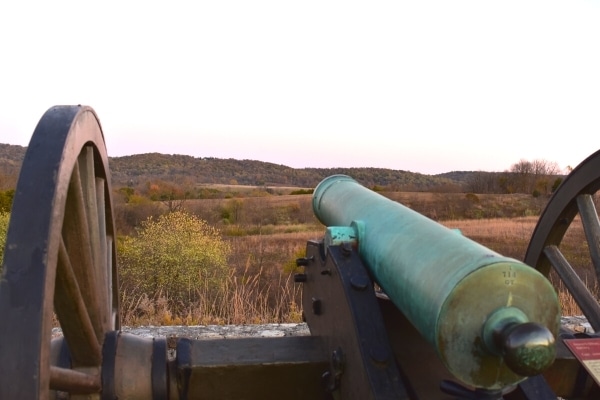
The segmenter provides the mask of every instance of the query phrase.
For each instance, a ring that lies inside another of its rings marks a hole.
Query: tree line
[[[177,201],[183,199],[204,199],[237,196],[231,190],[223,191],[209,185],[239,185],[256,187],[255,195],[279,194],[277,187],[296,187],[300,190],[311,190],[325,177],[335,174],[345,174],[351,176],[365,186],[378,191],[395,191],[402,192],[425,191],[442,193],[455,192],[488,193],[494,194],[513,193],[523,193],[537,196],[552,193],[564,178],[556,163],[544,160],[520,160],[502,172],[470,171],[451,171],[443,174],[429,175],[408,171],[377,168],[293,168],[277,164],[253,160],[221,159],[210,157],[200,157],[150,153],[119,157],[108,157],[113,187],[128,202],[136,203],[148,198],[152,201]],[[17,176],[27,147],[0,144],[0,196],[0,209],[4,209],[6,200],[10,202],[12,193],[8,192],[16,187]]]
[[[479,171],[471,173],[465,182],[465,191],[475,193],[486,193],[509,194],[518,193],[529,194],[535,197],[552,194],[562,182],[565,176],[561,174],[560,169],[556,163],[545,160],[536,160],[530,161],[523,159],[514,164],[506,172],[489,172]]]

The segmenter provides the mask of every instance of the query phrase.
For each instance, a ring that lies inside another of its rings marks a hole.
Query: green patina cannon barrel
[[[536,270],[517,260],[503,256],[412,210],[364,187],[348,176],[334,175],[325,179],[316,187],[313,197],[313,209],[316,216],[328,229],[327,237],[336,236],[335,227],[348,228],[357,241],[359,254],[375,281],[429,343],[434,346],[439,356],[452,374],[466,384],[474,387],[495,390],[510,386],[539,373],[552,364],[555,356],[555,341],[560,325],[560,309],[556,293],[548,280]]]

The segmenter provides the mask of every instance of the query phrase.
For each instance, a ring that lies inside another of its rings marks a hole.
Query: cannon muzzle
[[[450,372],[467,385],[489,389],[498,389],[513,385],[530,376],[538,374],[553,363],[555,356],[555,342],[560,324],[560,309],[556,293],[549,281],[536,270],[517,260],[503,256],[412,210],[364,187],[348,176],[334,175],[323,180],[315,189],[313,197],[313,210],[318,219],[329,228],[325,239],[336,237],[335,227],[350,227],[357,244],[359,254],[374,280],[427,341],[434,346],[439,356]]]

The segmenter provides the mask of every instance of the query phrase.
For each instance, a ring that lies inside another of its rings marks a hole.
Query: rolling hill
[[[254,160],[223,159],[207,157],[202,158],[183,155],[174,155],[155,153],[149,153],[118,157],[108,157],[113,186],[135,186],[148,182],[159,180],[171,182],[186,182],[196,184],[232,184],[258,186],[280,186],[313,187],[325,177],[334,174],[348,174],[366,186],[384,186],[402,190],[421,191],[461,186],[469,176],[469,172],[451,173],[436,175],[428,175],[408,171],[377,168],[307,168],[297,169],[282,165]],[[0,173],[7,177],[16,177],[26,151],[26,147],[0,143]]]

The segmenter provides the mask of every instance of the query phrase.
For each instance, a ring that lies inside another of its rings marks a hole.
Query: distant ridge
[[[313,187],[326,177],[335,174],[345,174],[351,176],[362,184],[369,187],[382,186],[396,188],[400,190],[411,190],[422,191],[451,186],[462,185],[468,177],[469,172],[453,172],[435,175],[429,175],[406,171],[380,168],[293,168],[283,165],[254,160],[221,159],[210,157],[195,157],[184,155],[173,155],[157,153],[148,153],[117,157],[108,157],[113,186],[135,186],[158,180],[199,184],[232,184],[262,186],[284,186]],[[27,148],[20,145],[0,144],[0,172],[6,176],[17,175]]]
[[[404,188],[410,187],[414,190],[427,190],[435,187],[457,185],[456,181],[440,176],[427,175],[405,171],[378,168],[294,168],[273,163],[253,160],[222,159],[209,157],[201,158],[182,155],[168,155],[157,153],[150,153],[121,157],[114,157],[109,160],[113,182],[123,185],[135,185],[154,179],[169,181],[191,181],[196,183],[219,184],[234,184],[260,186],[283,186],[314,187],[325,177],[335,174],[345,174],[351,176],[362,184],[370,187],[377,186]]]

